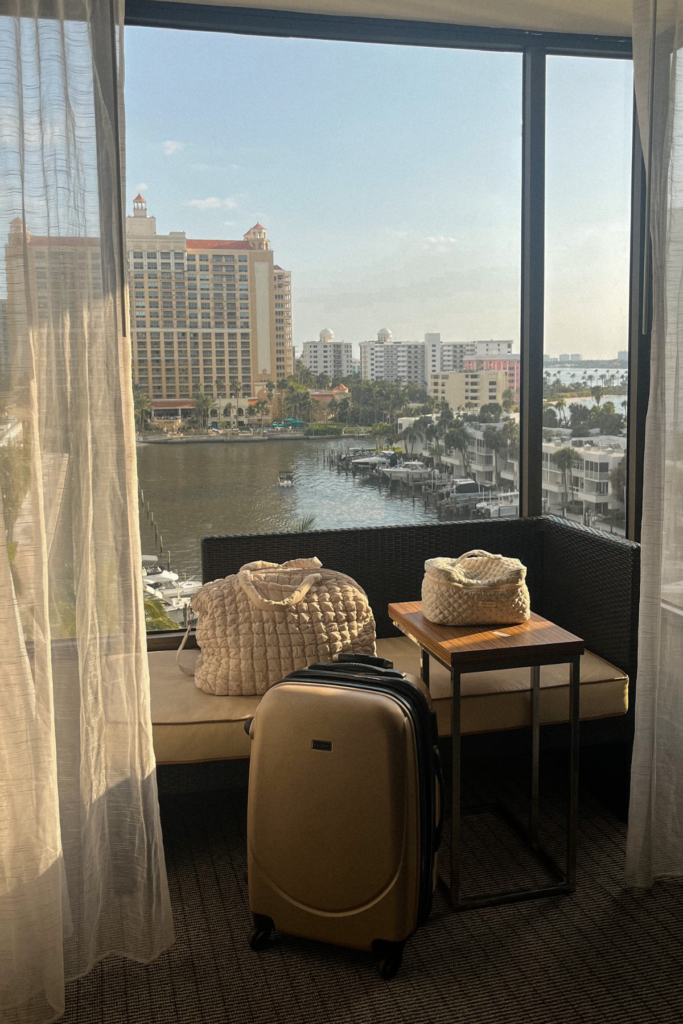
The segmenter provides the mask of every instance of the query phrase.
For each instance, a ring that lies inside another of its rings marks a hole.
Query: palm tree
[[[207,415],[213,404],[213,398],[195,389],[193,396],[195,409],[201,429],[206,429]]]
[[[268,397],[268,401],[272,403],[273,398],[276,386],[272,380],[267,380],[265,383],[265,387]]]
[[[311,370],[305,366],[302,359],[297,359],[295,366],[294,379],[295,377],[296,382],[308,388],[315,386],[316,380]]]
[[[303,516],[299,519],[292,522],[291,529],[292,532],[307,532],[311,530],[315,524],[316,518],[315,514],[311,514]]]
[[[498,457],[499,451],[505,446],[505,440],[502,435],[500,430],[493,426],[486,426],[484,432],[484,443],[487,448],[493,451],[494,482],[498,490],[500,486],[498,472]]]
[[[595,385],[597,386],[591,387],[590,392],[597,406],[599,407],[604,393],[604,388],[599,385]]]
[[[225,379],[221,377],[216,377],[216,394],[218,398],[225,397],[226,393],[226,386]]]
[[[573,484],[567,485],[568,474],[571,482],[571,472],[576,456],[573,448],[566,446],[556,451],[553,457],[558,469],[564,474],[565,493],[566,497],[573,501]]]
[[[269,407],[267,402],[263,400],[259,400],[256,404],[254,408],[256,413],[260,416],[261,424],[261,431],[263,434],[263,423],[264,417],[268,411]]]
[[[247,415],[250,420],[253,420],[257,414],[257,410],[255,405],[249,405],[247,408]]]
[[[404,440],[409,449],[409,453],[412,457],[415,443],[425,440],[425,432],[420,420],[416,420],[405,428],[398,436],[398,440]]]
[[[234,409],[232,402],[227,402],[224,407],[223,411],[223,415],[229,420],[231,428],[233,424],[232,421],[232,416]]]
[[[464,423],[460,423],[449,430],[446,436],[446,444],[460,453],[463,461],[463,465],[466,476],[471,477],[471,466],[469,458],[469,443],[471,439],[470,435]]]
[[[143,432],[145,420],[150,415],[153,410],[153,406],[147,393],[136,387],[134,389],[134,411],[136,419],[139,421],[140,432]]]
[[[242,392],[243,388],[242,383],[236,378],[234,377],[230,379],[230,393],[231,397],[239,398]]]
[[[626,473],[626,455],[620,461],[609,473],[608,477],[615,497],[623,504],[625,503]]]
[[[514,398],[512,390],[508,388],[503,391],[501,404],[504,411],[509,414],[512,409],[514,405]]]
[[[566,403],[564,399],[560,397],[556,400],[554,408],[558,411],[559,415],[560,422],[564,421],[566,425],[566,417],[564,411]]]

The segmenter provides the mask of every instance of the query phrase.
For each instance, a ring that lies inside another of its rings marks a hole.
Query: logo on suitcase
[[[332,752],[332,741],[315,740],[315,738],[312,742],[312,749],[316,750]]]

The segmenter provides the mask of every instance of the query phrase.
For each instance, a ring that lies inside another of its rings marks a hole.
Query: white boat
[[[168,571],[159,569],[158,571],[148,569],[146,572],[143,568],[143,578],[146,585],[157,587],[164,584],[175,583],[179,578],[179,574]]]
[[[465,477],[463,478],[459,478],[453,481],[453,488],[452,493],[457,495],[466,494],[479,493],[481,489],[480,485],[476,483],[476,481],[470,478]]]
[[[422,463],[418,461],[408,461],[399,466],[384,468],[381,472],[391,480],[398,480],[410,482],[419,482],[432,479],[433,471]]]
[[[179,582],[174,586],[161,588],[158,593],[164,600],[170,602],[186,598],[190,598],[202,588],[203,584],[198,580],[186,580]]]
[[[381,469],[387,467],[389,464],[389,458],[382,455],[370,456],[353,459],[351,465],[361,468],[371,468]]]
[[[487,500],[481,502],[476,505],[476,511],[480,516],[488,518],[516,518],[519,514],[519,491],[498,493]]]

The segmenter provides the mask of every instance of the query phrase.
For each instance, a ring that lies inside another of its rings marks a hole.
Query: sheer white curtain
[[[646,433],[643,504],[642,569],[635,742],[633,758],[626,875],[632,885],[648,885],[658,876],[683,875],[683,158],[683,0],[633,0],[634,71],[639,124],[649,170],[653,284],[651,383]]]
[[[97,960],[112,952],[147,962],[171,944],[173,935],[160,828],[151,732],[138,529],[136,461],[123,260],[121,183],[122,175],[122,0],[0,0],[0,495],[4,542],[0,544],[0,1021],[4,1024],[37,1024],[58,1018],[64,1007],[64,981],[87,972]]]

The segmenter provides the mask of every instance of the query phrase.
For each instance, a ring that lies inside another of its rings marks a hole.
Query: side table
[[[578,822],[580,657],[584,652],[584,641],[533,612],[528,622],[511,626],[441,626],[424,619],[419,601],[388,605],[389,616],[397,627],[422,649],[422,679],[429,688],[429,658],[433,657],[450,670],[452,689],[452,733],[453,753],[452,784],[452,831],[450,885],[438,880],[452,909],[460,910],[570,892],[575,890]],[[554,881],[540,888],[507,890],[474,896],[463,896],[461,892],[460,859],[461,781],[461,744],[460,711],[461,677],[463,673],[528,666],[530,670],[532,748],[532,770],[529,827],[525,830],[507,810],[499,806],[465,809],[462,814],[497,813],[524,843],[537,860],[554,876]],[[569,713],[571,732],[570,788],[565,870],[561,869],[539,845],[538,832],[540,737],[540,666],[561,663],[570,664]]]

